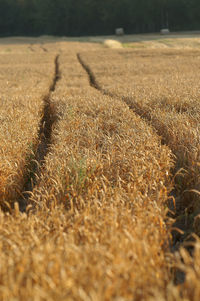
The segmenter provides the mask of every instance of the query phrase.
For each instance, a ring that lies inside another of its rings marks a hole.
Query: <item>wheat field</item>
[[[199,95],[199,80],[200,54],[196,40],[172,41],[163,49],[156,46],[158,42],[154,41],[144,49],[141,42],[114,48],[104,41],[82,40],[49,37],[0,39],[0,207],[0,301],[81,300],[86,301],[117,300],[148,300],[153,301],[200,300],[200,216],[199,195],[200,185],[199,170],[200,166],[199,129],[200,112]]]

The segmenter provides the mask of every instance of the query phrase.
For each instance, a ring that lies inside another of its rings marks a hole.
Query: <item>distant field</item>
[[[162,35],[158,33],[152,34],[141,34],[125,35],[120,37],[114,36],[104,36],[90,37],[70,38],[62,38],[64,39],[74,41],[76,40],[81,42],[88,41],[86,42],[104,43],[108,41],[113,41],[119,43],[121,43],[123,47],[143,49],[141,48],[154,48],[152,49],[161,48],[186,48],[191,49],[200,47],[200,32],[196,31],[192,32],[173,32],[167,35]]]
[[[194,48],[198,48],[200,41],[200,31],[191,31],[187,32],[172,32],[167,35],[161,35],[160,33],[150,34],[132,34],[121,36],[117,36],[113,35],[109,36],[100,36],[70,37],[66,37],[42,36],[34,38],[34,37],[25,37],[0,38],[0,45],[19,44],[35,44],[40,45],[44,43],[47,44],[55,43],[59,43],[64,41],[71,42],[76,42],[97,43],[103,44],[105,41],[110,40],[120,42],[123,46],[127,47],[140,48],[153,48],[151,47],[159,48],[163,46],[163,48],[167,47],[167,46],[171,47],[175,47],[181,48],[185,47]]]
[[[156,35],[132,35],[119,38],[113,37],[58,38],[45,36],[37,38],[16,37],[0,39],[0,225],[0,300],[38,300],[153,300],[192,300],[199,301],[200,291],[200,208],[199,203],[200,175],[200,92],[200,38],[196,32],[164,36]]]

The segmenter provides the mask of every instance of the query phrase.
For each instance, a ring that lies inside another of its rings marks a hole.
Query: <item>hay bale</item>
[[[170,32],[168,28],[163,28],[165,29],[161,29],[160,32],[161,35],[168,35]]]
[[[119,42],[120,41],[106,39],[105,41],[104,39],[104,45],[109,48],[115,48],[115,49],[119,48],[123,48],[122,44]]]
[[[116,28],[115,30],[115,34],[118,36],[123,36],[124,34],[124,29],[122,28]]]

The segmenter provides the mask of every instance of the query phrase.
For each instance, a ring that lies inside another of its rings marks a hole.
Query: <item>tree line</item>
[[[169,27],[171,31],[186,30],[196,30],[200,29],[200,0],[0,0],[0,36],[19,35],[28,35],[32,36],[43,35],[73,36],[92,35],[100,35],[113,34],[116,27],[123,27],[126,33],[133,33],[156,32],[163,28]]]

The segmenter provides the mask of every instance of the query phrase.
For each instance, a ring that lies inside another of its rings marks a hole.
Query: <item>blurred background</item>
[[[172,31],[200,30],[200,0],[0,0],[0,36],[22,35],[29,36],[47,35],[68,36],[106,35],[111,35],[115,32],[115,28],[123,27],[125,34],[158,32],[163,28],[168,28]]]

